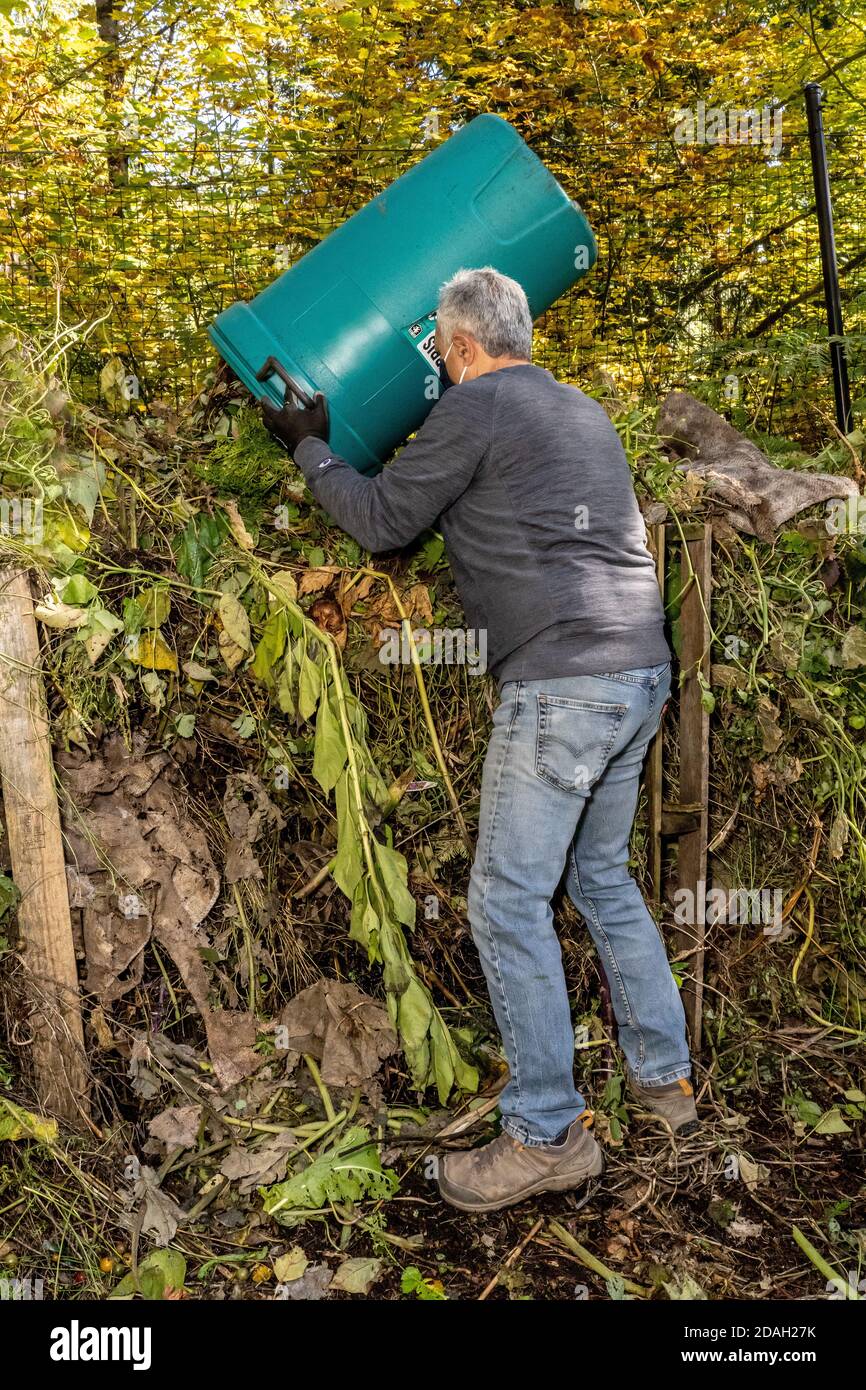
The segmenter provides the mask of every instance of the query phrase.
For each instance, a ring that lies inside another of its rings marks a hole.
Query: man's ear
[[[456,357],[462,366],[470,366],[476,358],[478,353],[478,345],[470,335],[458,332],[454,334],[452,354]]]

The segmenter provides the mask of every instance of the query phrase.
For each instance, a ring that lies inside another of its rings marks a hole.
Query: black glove
[[[275,408],[265,397],[260,399],[264,422],[268,430],[293,454],[302,440],[306,438],[318,438],[327,444],[329,435],[329,414],[327,401],[323,393],[317,391],[310,406],[294,405],[294,398],[288,392],[286,401],[280,409]]]

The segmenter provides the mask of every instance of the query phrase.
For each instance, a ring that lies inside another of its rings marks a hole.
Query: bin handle
[[[282,380],[286,387],[286,394],[291,393],[305,408],[314,408],[315,402],[281,364],[276,357],[270,355],[256,375],[257,381],[265,382],[271,375],[276,375]]]

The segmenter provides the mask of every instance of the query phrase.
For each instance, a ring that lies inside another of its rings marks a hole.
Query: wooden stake
[[[648,806],[649,868],[653,897],[656,904],[661,904],[663,890],[662,877],[662,819],[663,797],[663,754],[664,730],[661,726],[650,747],[645,776]],[[664,603],[665,596],[666,528],[664,522],[650,527],[650,547],[655,557],[657,578]]]
[[[80,1125],[88,1110],[88,1079],[85,1061],[82,1016],[58,806],[54,778],[38,636],[28,573],[22,569],[0,569],[0,773],[13,877],[20,894],[18,917],[32,997],[33,1062],[43,1110]]]
[[[682,991],[692,1050],[697,1053],[701,1044],[708,822],[709,742],[709,715],[704,708],[698,673],[709,679],[712,552],[712,528],[708,522],[699,527],[685,527],[687,553],[682,556],[682,583],[689,586],[683,596],[680,613],[681,633],[680,666],[686,677],[680,689],[680,756],[679,811],[690,816],[678,835],[678,888],[689,890],[694,909],[676,931],[676,952],[687,959],[690,970]],[[695,580],[689,583],[690,566]]]

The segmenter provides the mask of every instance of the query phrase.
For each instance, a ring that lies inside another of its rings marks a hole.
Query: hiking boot
[[[531,1196],[549,1191],[562,1192],[579,1186],[603,1172],[604,1162],[602,1151],[586,1127],[592,1116],[586,1110],[574,1120],[561,1144],[553,1146],[525,1146],[505,1132],[487,1144],[471,1150],[448,1154],[440,1164],[439,1191],[446,1201],[464,1211],[488,1212],[517,1203]]]
[[[627,1091],[646,1109],[666,1120],[675,1134],[684,1137],[698,1131],[700,1124],[695,1105],[693,1087],[688,1079],[681,1078],[672,1083],[653,1087],[639,1085],[628,1071],[627,1076]]]

